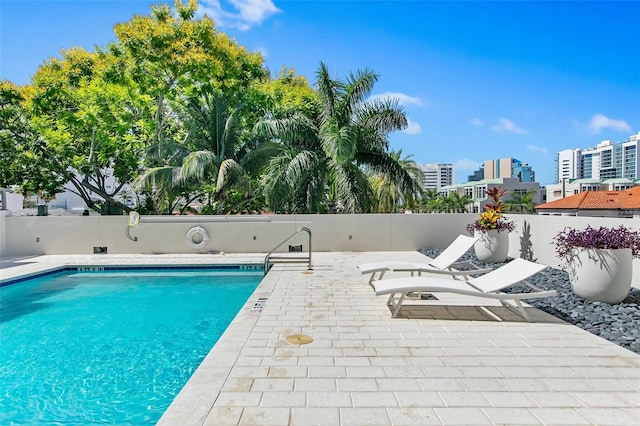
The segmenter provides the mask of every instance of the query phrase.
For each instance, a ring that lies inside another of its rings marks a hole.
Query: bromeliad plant
[[[640,232],[631,230],[621,225],[616,228],[609,228],[602,226],[596,229],[590,226],[583,230],[578,230],[571,228],[567,228],[556,235],[553,239],[556,245],[555,253],[562,260],[568,263],[574,255],[574,251],[579,248],[596,249],[623,249],[630,248],[632,251],[632,257],[640,258]]]
[[[485,205],[483,212],[479,214],[479,218],[472,223],[466,226],[467,231],[472,235],[476,232],[486,233],[488,231],[493,230],[510,232],[515,229],[515,223],[508,220],[503,214],[505,207],[501,199],[502,197],[507,191],[498,187],[485,191],[486,195],[493,201]]]

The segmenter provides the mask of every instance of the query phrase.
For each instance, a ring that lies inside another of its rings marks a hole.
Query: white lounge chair
[[[373,286],[373,281],[382,279],[386,271],[401,272],[411,272],[412,277],[417,272],[419,276],[423,272],[434,274],[443,274],[455,277],[460,276],[466,279],[471,278],[471,275],[487,273],[493,270],[491,269],[479,268],[470,261],[465,261],[457,262],[474,244],[478,238],[464,235],[459,235],[442,253],[435,258],[427,262],[391,261],[385,261],[375,262],[358,265],[362,274],[371,274],[369,284]],[[464,267],[468,268],[470,264],[472,269],[458,270],[457,268]],[[376,272],[380,275],[376,279]]]
[[[387,304],[392,309],[392,317],[396,317],[408,292],[445,293],[453,293],[499,300],[505,307],[516,310],[525,320],[530,321],[520,300],[555,296],[557,292],[553,290],[546,291],[538,288],[524,280],[543,270],[547,266],[518,258],[484,275],[464,281],[460,280],[445,279],[437,277],[408,277],[380,280],[373,283],[376,295],[390,295]],[[516,284],[523,284],[531,288],[534,292],[520,293],[503,293],[499,291]],[[512,300],[516,305],[507,302]],[[400,297],[396,299],[396,294],[400,294]]]

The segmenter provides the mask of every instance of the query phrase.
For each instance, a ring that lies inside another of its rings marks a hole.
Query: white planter
[[[632,249],[589,249],[581,248],[574,251],[568,270],[570,282],[575,293],[579,296],[589,300],[605,302],[611,304],[619,303],[625,299],[631,287],[632,269]]]
[[[508,231],[499,232],[496,230],[491,230],[487,232],[476,232],[475,235],[479,235],[479,238],[474,245],[474,250],[479,261],[487,263],[501,263],[505,261],[507,257],[509,245]]]

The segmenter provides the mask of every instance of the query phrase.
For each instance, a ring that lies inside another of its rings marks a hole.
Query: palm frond
[[[183,161],[180,170],[180,179],[182,183],[190,179],[201,179],[208,175],[215,174],[218,167],[218,157],[211,151],[203,150],[205,151],[198,151],[190,153]]]

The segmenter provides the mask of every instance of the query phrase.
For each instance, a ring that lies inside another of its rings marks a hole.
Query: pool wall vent
[[[107,254],[108,252],[108,248],[106,247],[93,246],[93,254]]]

